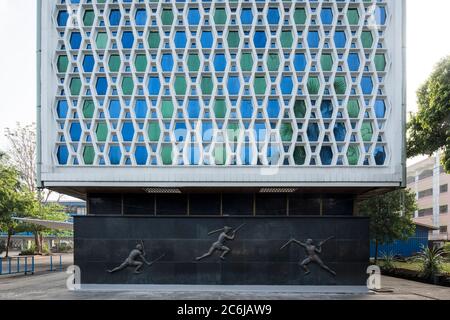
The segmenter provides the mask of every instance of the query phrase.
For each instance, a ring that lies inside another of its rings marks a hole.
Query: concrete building
[[[404,0],[343,1],[233,1],[43,0],[41,5],[39,46],[41,50],[39,86],[39,178],[43,186],[87,201],[88,216],[75,219],[75,260],[83,269],[83,282],[94,283],[300,284],[364,284],[369,253],[368,220],[355,217],[354,202],[367,196],[404,186],[406,179],[405,157]],[[322,258],[339,273],[337,277],[316,265],[311,278],[302,274],[297,266],[302,257],[279,249],[290,236],[320,242],[331,237]],[[151,274],[136,276],[126,271],[111,275],[104,271],[121,263],[137,242],[166,257],[152,268]],[[215,257],[195,262],[195,257],[208,249],[212,239],[208,234],[215,230],[229,230],[223,226],[242,227],[234,240],[228,239],[232,254],[227,250],[222,238],[216,250],[229,255],[230,261],[223,262]]]
[[[449,189],[450,179],[450,175],[445,173],[440,162],[440,156],[438,154],[408,167],[408,177],[407,179],[408,187],[416,193],[416,197],[419,209],[415,214],[415,222],[436,226],[439,230],[433,231],[430,235],[430,240],[449,240],[450,210],[449,212],[450,202],[450,194]]]

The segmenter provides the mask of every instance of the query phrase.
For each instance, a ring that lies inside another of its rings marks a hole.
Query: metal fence
[[[63,263],[62,256],[51,256],[30,256],[4,257],[0,257],[0,276],[4,275],[25,274],[25,275],[32,274],[36,272],[47,271],[53,272],[54,271],[63,271]]]

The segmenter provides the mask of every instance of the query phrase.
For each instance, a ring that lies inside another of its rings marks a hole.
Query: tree
[[[397,190],[383,195],[376,196],[359,204],[359,211],[362,215],[370,218],[370,238],[375,244],[375,263],[378,258],[378,245],[390,243],[396,240],[406,240],[414,234],[415,230],[415,225],[412,219],[413,215],[417,208],[415,193],[408,189]]]
[[[442,164],[447,173],[450,173],[450,55],[439,62],[431,75],[425,83],[419,89],[417,93],[419,110],[416,114],[412,114],[407,127],[408,129],[407,153],[408,157],[413,157],[419,155],[431,155],[435,152],[441,149],[443,150]]]

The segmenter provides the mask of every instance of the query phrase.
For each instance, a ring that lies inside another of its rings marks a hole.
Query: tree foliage
[[[415,193],[408,189],[403,190],[398,190],[382,195],[377,196],[367,200],[359,204],[359,211],[362,215],[370,218],[370,239],[375,242],[376,246],[379,244],[385,244],[394,242],[396,240],[406,240],[415,233],[415,225],[413,221],[413,215],[417,208]]]
[[[426,82],[421,86],[417,93],[419,110],[416,114],[412,114],[408,126],[408,136],[407,151],[408,157],[413,157],[419,155],[430,155],[442,148],[443,152],[442,163],[446,172],[450,173],[450,55],[438,63],[433,72]]]

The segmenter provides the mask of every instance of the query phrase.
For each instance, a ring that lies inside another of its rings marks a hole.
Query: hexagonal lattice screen
[[[385,79],[390,70],[390,54],[385,44],[385,35],[390,19],[389,3],[383,0],[351,1],[180,1],[103,0],[55,0],[53,22],[58,34],[53,63],[58,89],[54,101],[54,116],[58,136],[54,154],[57,165],[76,166],[148,166],[163,165],[254,166],[265,165],[304,166],[386,166],[389,161],[389,150],[384,130],[392,106],[385,92]]]

